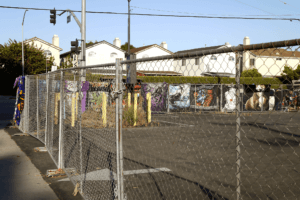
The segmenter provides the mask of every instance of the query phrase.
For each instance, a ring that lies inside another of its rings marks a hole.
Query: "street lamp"
[[[47,50],[46,51],[45,49],[44,54],[46,58],[46,74],[47,72],[47,64],[48,56],[51,56],[52,55],[51,51]]]
[[[26,9],[24,13],[22,24],[22,76],[24,76],[24,51],[23,36],[23,28],[24,22],[26,11],[29,11]]]

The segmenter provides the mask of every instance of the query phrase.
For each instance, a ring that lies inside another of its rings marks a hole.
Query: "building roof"
[[[151,44],[153,45],[149,45],[145,46],[132,49],[130,49],[130,53],[137,54],[137,53],[141,53],[141,52],[151,48],[154,47],[160,48],[161,49],[171,54],[172,54],[174,53],[156,44]]]
[[[279,57],[288,57],[286,58],[293,57],[300,57],[300,52],[298,51],[288,51],[284,49],[269,48],[269,49],[252,50],[249,51],[256,56],[262,56]]]
[[[188,50],[184,50],[176,52],[175,54],[185,53],[189,53],[197,51],[210,50],[217,49],[226,45],[218,45],[220,46],[215,46],[200,48],[192,49]]]
[[[60,51],[64,50],[63,49],[57,46],[47,42],[39,38],[35,37],[33,37],[33,38],[25,40],[24,43],[35,42],[33,41],[38,41],[47,45],[56,49]]]
[[[108,42],[104,40],[102,41],[91,44],[86,45],[86,49],[89,49],[100,44],[106,44],[115,48],[125,53],[126,53],[126,51]],[[70,52],[72,51],[70,51],[60,54],[60,57],[64,57],[72,53]],[[81,47],[78,47],[79,51],[81,51]]]

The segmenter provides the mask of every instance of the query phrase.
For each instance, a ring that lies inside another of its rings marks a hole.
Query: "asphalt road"
[[[149,127],[123,128],[124,175],[125,193],[128,199],[236,199],[237,174],[236,129],[236,114],[194,114],[173,113],[166,115],[152,115],[152,120],[160,126]],[[298,112],[292,113],[256,113],[241,115],[241,132],[240,154],[241,166],[240,170],[241,176],[241,194],[243,199],[300,199],[300,146],[299,121],[300,117]],[[115,175],[117,169],[116,158],[116,145],[115,140],[116,134],[114,129],[100,129],[82,128],[82,148],[79,143],[79,133],[76,129],[68,128],[65,134],[65,144],[64,154],[66,167],[80,171],[81,167],[85,174],[84,183],[84,192],[90,199],[112,199],[117,182]],[[92,174],[103,174],[106,170],[113,172],[106,178],[102,175],[97,178],[91,178]],[[80,161],[80,147],[82,151],[82,161]],[[162,171],[153,170],[158,168]]]

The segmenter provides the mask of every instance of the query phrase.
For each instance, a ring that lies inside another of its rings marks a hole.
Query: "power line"
[[[184,12],[174,11],[160,10],[156,9],[146,8],[134,6],[130,6],[132,7],[140,9],[150,10],[155,11],[166,12],[177,13],[190,14],[205,15],[220,16],[220,15],[225,16],[235,16],[237,15],[223,14],[211,14],[195,13]],[[238,15],[241,16],[293,16],[290,14],[286,15]]]
[[[269,14],[275,15],[274,14],[269,12],[256,7],[240,1],[238,0],[234,0],[240,3],[248,6],[259,10]]]
[[[300,21],[300,19],[298,18],[267,18],[249,17],[222,17],[206,16],[202,15],[202,16],[181,15],[170,15],[152,14],[147,14],[135,13],[131,13],[131,15],[144,16],[148,16],[165,17],[169,17],[188,18],[200,18],[219,19],[238,19],[257,20],[287,20],[289,21],[296,20]],[[20,9],[37,10],[46,11],[51,10],[53,9],[38,8],[34,8],[18,7],[4,6],[0,6],[0,8]],[[124,15],[128,15],[128,13],[107,12],[92,11],[86,11],[86,13],[103,14],[107,14]],[[56,11],[65,11],[67,10],[56,9]],[[74,10],[70,10],[70,11],[75,12],[82,12],[80,11]]]

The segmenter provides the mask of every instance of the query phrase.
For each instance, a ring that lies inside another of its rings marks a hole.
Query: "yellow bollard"
[[[107,123],[107,115],[106,117],[107,109],[107,97],[105,93],[103,93],[102,96],[102,112],[103,126],[106,127]]]
[[[148,119],[148,123],[152,122],[151,121],[151,93],[149,93],[151,92],[147,93],[147,98],[146,96],[147,102],[147,109],[148,113],[147,111]]]
[[[130,107],[131,103],[131,93],[128,92],[128,109]]]
[[[75,120],[77,120],[78,114],[78,103],[79,95],[78,97],[79,93],[77,92],[76,91],[76,96],[75,103],[76,107],[74,108],[76,109]]]
[[[55,116],[55,124],[58,124],[58,101],[60,101],[60,93],[55,93],[55,112],[54,110],[55,114],[54,113]]]
[[[75,125],[75,108],[76,98],[74,92],[72,95],[72,101],[71,116],[71,126],[74,127]]]
[[[136,126],[137,116],[137,93],[134,93],[134,126]]]

